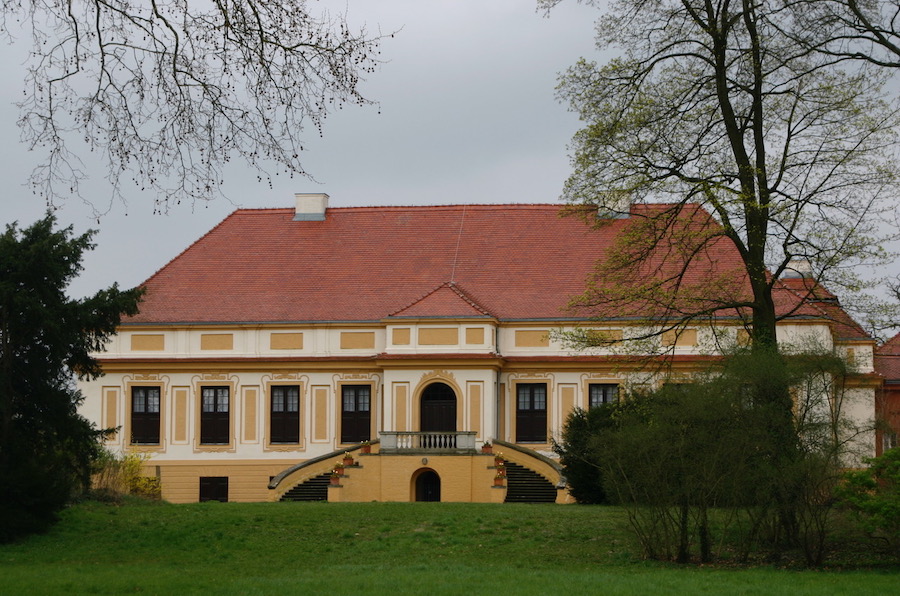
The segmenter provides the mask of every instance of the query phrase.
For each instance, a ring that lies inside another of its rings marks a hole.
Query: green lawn
[[[67,510],[51,532],[13,545],[0,546],[0,594],[306,594],[500,594],[504,596],[523,594],[890,594],[900,593],[900,568],[885,566],[872,569],[804,570],[762,566],[750,568],[685,567],[642,561],[624,526],[621,510],[605,507],[414,503],[321,504],[317,503],[200,504],[182,505],[135,502],[122,506],[87,502]]]

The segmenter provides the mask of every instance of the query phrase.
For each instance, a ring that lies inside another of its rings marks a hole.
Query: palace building
[[[617,341],[645,333],[649,322],[628,312],[598,320],[571,304],[631,218],[614,219],[599,227],[579,216],[561,217],[559,205],[530,204],[328,208],[328,195],[297,195],[295,208],[237,210],[147,280],[140,314],[125,320],[100,359],[106,376],[81,385],[86,398],[81,412],[103,428],[118,428],[107,444],[111,450],[147,453],[146,473],[160,478],[164,498],[177,503],[201,500],[460,501],[571,501],[551,446],[570,411],[614,400],[630,386],[651,387],[663,381],[662,367],[648,367],[645,359],[610,346],[576,351],[561,341],[559,331],[587,327]],[[805,292],[803,278],[780,281],[774,294],[781,310],[792,314],[778,325],[779,340],[811,337],[853,360],[860,374],[853,387],[853,417],[872,419],[878,382],[873,372],[874,340],[848,317],[828,292]],[[722,341],[740,342],[745,333],[739,316],[723,313],[714,323],[676,329],[653,338],[668,377],[685,380],[720,357]],[[740,276],[740,261],[734,247],[723,240],[688,272],[695,280]],[[716,225],[701,208],[685,208],[683,216],[700,226]],[[334,480],[330,474],[346,451],[352,460]],[[487,441],[504,459],[502,467],[481,449]],[[634,206],[633,218],[653,206]]]

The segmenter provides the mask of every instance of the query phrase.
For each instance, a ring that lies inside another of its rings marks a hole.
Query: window
[[[160,387],[132,387],[131,396],[131,444],[143,444],[158,445],[160,441]]]
[[[546,442],[547,436],[547,383],[522,383],[517,385],[516,430],[516,442]]]
[[[199,477],[199,502],[212,501],[228,502],[228,477]]]
[[[343,385],[341,388],[342,396],[341,443],[355,443],[370,440],[370,429],[371,417],[370,413],[371,391],[371,385]]]
[[[615,403],[618,399],[618,384],[589,384],[589,408],[594,408],[606,404]]]
[[[299,386],[273,386],[271,390],[270,411],[270,442],[283,444],[298,443],[300,435]]]
[[[230,440],[229,393],[229,387],[201,387],[201,394],[200,444],[228,444]]]

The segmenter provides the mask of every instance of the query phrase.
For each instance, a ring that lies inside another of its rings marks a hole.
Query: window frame
[[[269,390],[268,415],[269,429],[268,444],[277,446],[284,445],[299,445],[301,441],[301,429],[302,387],[298,384],[284,384],[282,385],[270,385]],[[286,407],[294,406],[294,410],[286,409],[276,410],[276,393],[285,392],[280,399],[285,400],[294,397],[293,403],[282,402]],[[289,396],[286,392],[295,391],[296,396]]]
[[[515,435],[515,443],[531,443],[546,444],[548,439],[548,433],[550,390],[550,383],[546,381],[529,381],[525,382],[515,383],[515,418],[516,422]],[[535,391],[538,387],[543,388],[542,407],[537,407]],[[523,393],[526,389],[529,395],[525,396],[528,407],[523,408]],[[525,421],[529,424],[521,424]],[[523,432],[523,427],[527,427]]]
[[[211,446],[230,445],[233,438],[231,430],[231,417],[233,388],[229,385],[199,385],[199,401],[200,417],[199,445],[204,446]],[[213,392],[213,410],[207,410],[206,394],[208,390]],[[224,392],[224,398],[225,409],[220,408],[223,403],[220,392]]]
[[[339,388],[340,394],[340,444],[347,444],[359,443],[371,439],[372,435],[372,425],[373,399],[376,393],[373,383],[341,383]],[[358,392],[363,389],[368,391],[367,401],[365,410],[359,408],[359,397]],[[347,397],[348,389],[353,391],[353,410],[345,409],[348,404]]]
[[[163,393],[161,385],[131,385],[129,393],[129,444],[136,446],[160,446],[162,439],[162,425]],[[155,411],[147,411],[149,392],[156,390]],[[136,400],[139,393],[145,393],[140,411],[136,406]],[[155,429],[153,433],[143,436],[149,428]],[[142,437],[136,437],[137,432],[141,433]]]
[[[588,383],[587,405],[588,409],[599,407],[610,404],[618,403],[619,399],[619,383]],[[600,401],[595,404],[594,397],[594,387],[601,389]],[[606,390],[611,390],[611,396],[608,396]]]
[[[212,501],[225,502],[229,501],[229,476],[200,476],[198,479],[198,502],[207,502]]]

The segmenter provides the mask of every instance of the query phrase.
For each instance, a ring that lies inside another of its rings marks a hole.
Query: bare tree
[[[775,324],[794,311],[776,306],[777,279],[801,260],[809,264],[813,278],[835,290],[855,291],[865,287],[859,265],[887,263],[886,240],[895,234],[895,151],[897,114],[881,93],[887,71],[811,51],[794,41],[806,33],[807,22],[783,3],[772,0],[620,0],[611,4],[597,23],[597,46],[621,50],[621,56],[602,65],[582,61],[563,75],[558,92],[585,123],[572,142],[574,170],[562,193],[569,204],[597,206],[603,214],[628,213],[636,220],[577,304],[603,317],[629,307],[636,316],[678,324],[733,313],[746,313],[754,349],[776,348]],[[732,269],[706,267],[720,257],[724,241],[741,257]],[[686,213],[700,206],[716,219],[702,230],[687,222]],[[664,203],[672,206],[632,210],[631,203]],[[811,297],[817,288],[813,283],[804,290]],[[729,275],[741,283],[725,283]]]
[[[787,31],[795,36],[797,41],[806,47],[838,59],[847,58],[865,61],[878,66],[894,68],[900,67],[900,0],[789,0],[785,3],[804,25],[804,31]]]
[[[785,534],[796,539],[801,535],[796,503],[802,488],[788,472],[802,459],[785,359],[778,346],[776,323],[804,308],[808,298],[833,299],[818,283],[839,291],[864,288],[859,266],[889,262],[885,241],[897,232],[892,224],[897,203],[895,157],[897,114],[880,92],[888,71],[855,61],[838,60],[795,43],[805,24],[780,0],[619,0],[609,4],[595,1],[605,9],[596,26],[598,49],[620,49],[620,56],[602,65],[581,61],[563,76],[557,91],[585,123],[572,142],[572,171],[562,195],[577,213],[600,210],[596,225],[605,225],[609,216],[628,216],[616,244],[598,265],[596,275],[575,306],[601,320],[626,316],[648,322],[649,334],[728,316],[745,322],[754,356],[768,363],[748,387],[750,399],[766,412],[766,446],[756,454],[771,473],[773,496]],[[813,282],[786,293],[779,277],[804,262]]]
[[[219,194],[225,168],[235,158],[247,162],[266,180],[273,170],[307,176],[301,161],[304,134],[321,133],[326,114],[345,103],[370,104],[360,91],[361,78],[377,66],[380,36],[350,29],[343,15],[311,14],[306,1],[218,0],[194,3],[183,0],[30,0],[1,0],[0,30],[12,39],[22,30],[33,39],[19,121],[25,144],[48,155],[31,176],[31,185],[50,205],[79,192],[88,173],[75,145],[82,143],[103,160],[114,197],[121,198],[127,179],[157,195],[155,208],[161,212],[182,201],[207,200]]]

